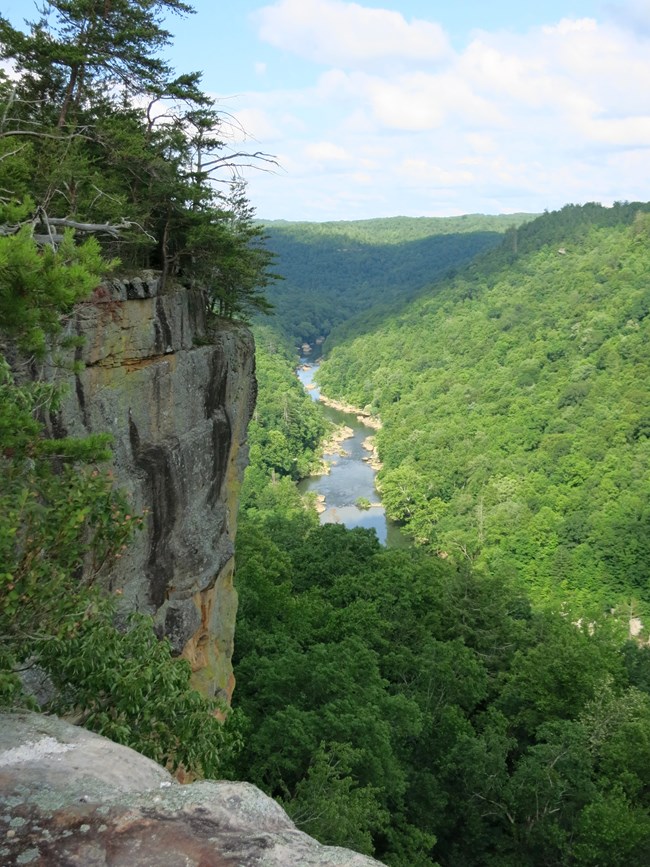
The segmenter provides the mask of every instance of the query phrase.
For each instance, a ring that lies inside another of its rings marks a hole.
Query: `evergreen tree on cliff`
[[[98,93],[114,93],[127,97],[136,96],[144,92],[161,92],[172,80],[172,69],[156,54],[171,41],[171,34],[160,25],[166,11],[186,15],[193,11],[190,5],[174,0],[49,0],[40,10],[40,20],[30,23],[30,34],[15,29],[5,18],[0,19],[0,35],[3,45],[2,57],[13,60],[21,77],[21,91],[49,103],[56,113],[56,126],[60,128],[75,124],[80,110],[97,100]]]
[[[0,16],[0,57],[12,63],[18,78],[0,77],[0,182],[3,192],[0,234],[7,237],[30,225],[36,241],[58,245],[65,227],[98,236],[105,254],[118,256],[126,268],[159,268],[164,281],[176,279],[196,284],[208,273],[209,308],[219,292],[235,302],[216,306],[222,315],[237,316],[268,307],[259,289],[268,284],[271,255],[262,250],[241,195],[231,202],[215,187],[215,175],[237,177],[242,164],[274,161],[266,154],[228,153],[220,133],[222,118],[200,86],[200,72],[177,75],[158,53],[172,38],[161,22],[169,12],[185,15],[194,11],[179,0],[50,0],[24,33]],[[203,262],[206,236],[219,239],[209,250],[209,262]]]

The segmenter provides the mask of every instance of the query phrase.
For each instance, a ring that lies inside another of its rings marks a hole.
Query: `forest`
[[[648,646],[629,637],[629,617],[647,617],[648,366],[647,287],[650,205],[621,203],[612,208],[570,206],[507,230],[500,244],[390,313],[371,309],[332,330],[319,378],[325,392],[380,414],[381,493],[386,508],[413,536],[411,550],[382,549],[371,532],[321,524],[296,494],[285,450],[302,439],[301,464],[313,455],[313,404],[293,377],[290,347],[259,334],[260,400],[238,535],[238,619],[235,706],[244,718],[246,750],[235,760],[238,771],[280,800],[300,826],[319,839],[372,853],[388,865],[643,865],[650,859],[650,821],[644,752],[650,742]]]
[[[645,629],[634,639],[628,622],[648,623],[649,341],[650,203],[572,205],[545,215],[414,220],[405,218],[321,226],[258,222],[241,181],[214,185],[241,162],[273,160],[268,154],[231,154],[223,144],[220,116],[195,73],[178,74],[159,58],[172,35],[161,25],[165,15],[192,13],[179,0],[116,0],[111,5],[52,0],[24,31],[0,17],[0,54],[13,71],[0,77],[0,472],[0,701],[5,708],[27,706],[18,670],[37,661],[51,677],[56,695],[48,707],[192,776],[248,780],[278,799],[300,828],[322,840],[372,854],[390,867],[645,867],[650,861],[650,654]],[[135,515],[107,472],[109,437],[48,439],[43,419],[61,397],[45,380],[16,375],[17,356],[32,370],[63,340],[62,321],[104,278],[149,268],[171,283],[203,287],[210,316],[246,319],[277,308],[271,325],[255,323],[259,398],[249,432],[250,464],[241,494],[236,581],[240,599],[235,648],[236,688],[231,711],[191,689],[189,665],[158,639],[148,618],[119,619],[111,599],[78,580],[82,564],[104,564],[129,544],[147,516]],[[408,550],[382,548],[373,532],[320,524],[312,503],[298,495],[295,483],[317,463],[327,424],[295,376],[295,343],[327,336],[320,379],[324,391],[380,415],[381,494],[386,508],[414,539]]]
[[[281,264],[281,280],[269,286],[267,296],[275,309],[274,328],[297,345],[326,337],[332,329],[371,308],[375,316],[382,312],[388,314],[427,287],[436,279],[469,261],[479,253],[497,246],[507,230],[529,219],[533,215],[515,214],[498,216],[474,215],[446,218],[386,218],[346,222],[310,223],[279,221],[264,222],[265,246]]]
[[[368,333],[338,341],[334,332],[320,378],[324,391],[377,411],[385,424],[377,440],[384,466],[379,479],[386,508],[424,546],[468,559],[476,568],[524,578],[535,598],[595,601],[605,609],[625,605],[645,611],[648,601],[648,363],[648,205],[622,204],[609,209],[598,206],[569,207],[521,227],[517,253],[508,235],[501,246]]]

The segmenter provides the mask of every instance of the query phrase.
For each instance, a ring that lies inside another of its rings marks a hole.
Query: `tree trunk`
[[[57,124],[57,128],[60,129],[65,125],[69,109],[72,102],[80,71],[80,65],[78,64],[71,67],[70,75],[63,103],[60,112]]]

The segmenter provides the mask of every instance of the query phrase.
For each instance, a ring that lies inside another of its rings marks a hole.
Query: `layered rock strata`
[[[160,632],[192,663],[195,685],[205,693],[229,698],[233,685],[231,659],[237,599],[232,580],[238,493],[247,458],[246,432],[256,396],[253,336],[244,328],[222,320],[217,328],[207,326],[205,298],[200,291],[176,287],[161,293],[158,278],[152,274],[100,287],[90,301],[78,306],[68,330],[84,338],[76,353],[78,372],[72,374],[65,363],[50,375],[67,378],[69,386],[60,411],[50,419],[53,436],[108,432],[113,435],[115,485],[126,493],[135,514],[145,514],[145,526],[119,560],[101,578],[107,590],[119,596],[123,610],[153,613]]]

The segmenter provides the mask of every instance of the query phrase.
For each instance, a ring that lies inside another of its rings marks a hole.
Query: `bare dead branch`
[[[84,233],[102,233],[111,235],[113,237],[119,237],[120,231],[130,226],[129,222],[124,220],[117,224],[84,223],[66,218],[49,218],[45,217],[45,221],[49,219],[49,223],[56,226],[61,226],[65,228],[71,228]]]
[[[16,87],[14,86],[11,91],[9,98],[7,101],[0,125],[0,130],[4,129],[8,116],[10,110],[16,97]]]
[[[254,153],[244,152],[237,152],[228,154],[203,163],[203,169],[207,169],[211,171],[223,167],[230,167],[233,165],[243,165],[240,163],[234,163],[234,161],[239,159],[256,160],[278,166],[278,161],[273,155],[259,151]],[[245,163],[246,166],[255,165],[255,163]]]
[[[27,147],[27,144],[24,144],[14,150],[1,155],[0,156],[0,161],[10,157],[15,156]]]
[[[0,226],[0,236],[4,237],[13,235],[17,233],[24,225],[28,225],[33,221],[29,220],[22,223],[17,224],[9,226],[8,225]]]
[[[49,217],[41,207],[39,217],[13,225],[0,225],[0,238],[16,234],[23,226],[30,225],[36,226],[40,224],[47,230],[47,234],[35,232],[32,236],[34,241],[40,245],[48,244],[55,246],[61,243],[64,239],[64,234],[52,232],[52,227],[62,227],[89,234],[107,234],[115,238],[119,238],[124,230],[135,227],[145,235],[150,241],[155,242],[155,238],[138,223],[134,221],[123,220],[116,224],[107,224],[84,223],[67,218]]]
[[[94,141],[91,137],[78,132],[73,133],[66,136],[28,130],[10,130],[8,131],[0,132],[0,138],[14,136],[27,136],[50,139],[58,141],[63,141],[80,138],[90,141]]]
[[[56,249],[57,242],[54,235],[50,222],[47,215],[43,209],[40,209],[42,215],[41,220],[45,226],[47,230],[47,235],[48,241],[45,243],[49,243],[53,249]]]

